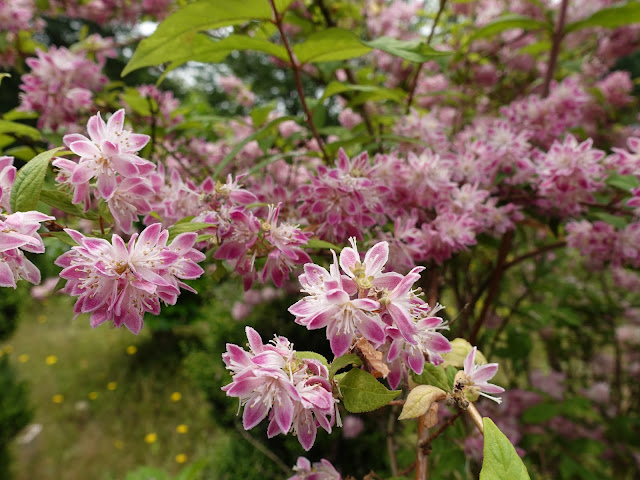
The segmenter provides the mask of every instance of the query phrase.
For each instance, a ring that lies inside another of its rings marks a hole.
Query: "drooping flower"
[[[487,382],[497,373],[498,367],[498,363],[489,363],[482,365],[475,365],[475,358],[477,347],[473,347],[467,356],[464,361],[464,370],[458,372],[454,381],[454,391],[461,391],[471,401],[475,401],[480,395],[490,399],[498,403],[502,403],[502,399],[488,394],[501,393],[505,391],[504,388]]]
[[[39,284],[41,279],[40,270],[25,256],[23,251],[34,253],[43,253],[45,249],[43,241],[37,231],[40,227],[40,223],[47,220],[55,220],[55,217],[49,216],[36,211],[19,212],[9,215],[0,215],[0,286],[16,288],[16,282],[22,278],[34,284]]]
[[[293,469],[296,473],[287,480],[343,480],[340,474],[328,460],[322,459],[318,462],[311,463],[306,457],[299,457]]]
[[[263,344],[261,337],[254,329],[247,327],[246,332],[250,347],[249,353],[235,344],[227,344],[227,352],[222,356],[226,366],[232,373],[232,382],[221,389],[229,396],[237,397],[244,406],[243,423],[245,430],[253,428],[269,415],[270,422],[267,431],[269,438],[281,433],[286,434],[293,430],[304,449],[309,450],[315,441],[318,424],[330,434],[335,415],[335,404],[328,379],[328,369],[319,360],[300,358],[291,344],[285,337],[277,337],[269,344]]]
[[[184,233],[176,237],[171,244],[167,245],[169,233],[157,223],[148,227],[140,234],[133,234],[127,246],[119,235],[113,234],[111,243],[103,239],[88,237],[72,229],[65,230],[78,245],[59,257],[54,264],[63,267],[60,277],[68,280],[64,290],[68,294],[79,297],[74,307],[74,314],[91,313],[91,325],[95,327],[110,320],[118,327],[124,325],[136,335],[142,327],[144,314],[149,311],[157,316],[160,312],[160,299],[168,304],[175,304],[181,288],[189,288],[179,279],[191,279],[199,277],[204,271],[196,264],[204,259],[204,254],[192,248],[197,238],[197,233]]]
[[[288,309],[296,318],[296,322],[311,329],[327,328],[327,338],[330,342],[332,351],[336,357],[345,354],[356,338],[361,336],[375,344],[383,343],[385,337],[384,326],[377,311],[380,307],[379,301],[368,298],[351,298],[357,291],[356,283],[347,277],[342,277],[339,271],[337,260],[334,253],[334,262],[330,268],[330,272],[318,265],[309,263],[304,265],[304,272],[299,278],[303,291],[311,295],[302,299]]]
[[[66,146],[81,158],[68,181],[76,187],[88,183],[93,177],[97,179],[97,190],[101,198],[109,200],[113,195],[118,185],[116,174],[126,177],[135,177],[148,175],[155,169],[155,165],[147,160],[140,158],[137,154],[148,142],[150,138],[148,135],[134,133],[129,130],[124,130],[124,109],[120,109],[110,117],[106,124],[99,113],[89,119],[87,127],[90,138],[77,134],[65,135],[63,139]]]

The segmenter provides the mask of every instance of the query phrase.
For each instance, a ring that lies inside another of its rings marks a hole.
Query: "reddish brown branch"
[[[568,4],[568,0],[562,0],[559,10],[558,18],[555,27],[552,39],[552,47],[550,53],[549,60],[542,90],[542,97],[544,98],[548,96],[550,92],[550,87],[556,66],[562,40],[564,36],[564,28]]]
[[[293,71],[298,95],[310,129],[320,149],[325,160],[327,160],[328,156],[325,149],[323,141],[316,128],[313,121],[313,116],[307,104],[302,84],[300,70],[300,65],[292,50],[283,27],[283,14],[278,12],[273,0],[269,0],[270,5],[274,14],[274,22],[280,34],[284,46],[290,61],[290,65]]]
[[[481,313],[478,319],[475,323],[469,340],[473,346],[476,343],[478,334],[487,317],[492,305],[498,294],[500,282],[503,275],[506,258],[510,249],[514,231],[510,230],[503,235],[495,267],[489,282],[488,292],[483,304]]]
[[[407,97],[406,113],[410,113],[411,106],[414,98],[415,92],[420,74],[423,67],[424,63],[420,63],[417,68],[412,80],[409,90],[408,99]],[[437,25],[444,10],[447,0],[440,0],[439,4],[439,8],[435,18],[434,23],[431,30],[426,42],[426,45],[429,45],[436,31]]]

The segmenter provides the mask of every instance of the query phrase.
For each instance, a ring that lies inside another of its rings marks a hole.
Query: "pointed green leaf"
[[[63,231],[57,231],[53,232],[49,232],[49,235],[58,239],[64,243],[70,246],[76,246],[78,245],[67,232]]]
[[[627,191],[640,186],[640,181],[636,175],[622,175],[614,173],[606,179],[606,184]]]
[[[399,89],[391,89],[374,85],[367,85],[347,84],[335,81],[333,81],[327,85],[323,95],[322,100],[330,97],[334,95],[349,91],[353,91],[373,93],[377,94],[380,98],[390,98],[399,101],[404,100],[406,93]]]
[[[423,385],[431,385],[447,391],[449,390],[449,384],[447,374],[442,366],[436,366],[430,363],[426,363],[423,370],[422,374],[418,375],[413,375],[413,380],[417,383]]]
[[[319,249],[334,250],[341,253],[342,247],[336,245],[330,242],[322,240],[315,238],[310,238],[306,245],[307,248]]]
[[[530,17],[521,15],[509,14],[498,18],[492,22],[475,31],[471,36],[471,40],[490,37],[507,30],[513,29],[534,30],[539,30],[541,29],[551,31],[552,27],[549,23]]]
[[[287,120],[295,120],[295,117],[289,116],[285,116],[274,119],[263,127],[247,137],[234,147],[223,159],[217,167],[214,176],[219,176],[220,172],[224,169],[229,162],[233,160],[240,150],[247,144],[252,141],[260,138],[268,132],[270,128],[275,126]]]
[[[371,48],[363,44],[357,36],[351,31],[339,28],[330,28],[311,35],[302,43],[293,46],[293,51],[296,57],[301,64],[316,62],[338,61],[361,56],[371,51]]]
[[[268,1],[262,0],[243,0],[239,2],[222,2],[218,0],[201,0],[187,5],[165,19],[151,36],[141,41],[133,56],[122,72],[123,77],[132,71],[143,67],[161,64],[176,58],[188,56],[202,48],[203,44],[202,37],[198,32],[244,23],[253,20],[271,20],[273,13]]]
[[[608,28],[617,28],[622,26],[640,22],[640,2],[636,1],[631,1],[621,5],[616,5],[606,8],[600,9],[588,17],[578,21],[566,25],[564,34],[585,28],[599,27]]]
[[[336,373],[343,368],[352,365],[355,367],[362,365],[362,361],[357,355],[353,354],[345,354],[341,356],[334,359],[329,368],[329,379],[333,378]]]
[[[90,211],[84,212],[80,206],[72,203],[70,195],[62,191],[43,189],[40,194],[40,201],[52,207],[75,216],[91,220],[98,220],[99,217],[97,213]]]
[[[253,38],[243,35],[230,35],[222,39],[218,40],[213,39],[203,34],[198,34],[194,39],[190,47],[180,50],[176,50],[166,55],[160,63],[170,62],[170,69],[174,69],[188,61],[204,63],[218,63],[223,62],[230,53],[234,51],[242,51],[247,50],[260,51],[276,57],[285,61],[289,60],[286,50],[281,46],[272,43],[266,40]]]
[[[296,351],[296,356],[299,358],[304,359],[308,359],[319,360],[322,364],[328,368],[329,368],[329,365],[327,359],[323,356],[315,352],[309,351]]]
[[[344,375],[339,381],[339,385],[342,395],[345,408],[352,413],[360,413],[375,410],[386,405],[402,392],[399,390],[390,391],[385,387],[371,374],[359,369],[353,369]]]
[[[28,137],[34,140],[37,140],[41,138],[40,132],[35,128],[21,123],[4,120],[0,120],[0,134],[4,134],[6,133],[15,135],[20,136]]]
[[[444,390],[432,385],[418,385],[409,392],[401,413],[398,419],[402,420],[420,417],[428,411],[432,403],[443,399],[447,396]]]
[[[184,223],[178,223],[168,228],[169,234],[169,242],[174,238],[180,234],[190,232],[195,232],[203,229],[213,227],[217,225],[208,223],[201,222],[188,222]]]
[[[451,55],[453,52],[438,51],[423,42],[417,41],[406,41],[388,37],[381,37],[371,41],[363,41],[362,43],[372,48],[378,49],[407,60],[418,63],[422,63],[435,58]]]
[[[498,428],[490,418],[483,417],[484,437],[484,457],[482,469],[480,473],[480,480],[530,480],[526,467],[518,455],[514,447],[508,439]]]
[[[0,86],[1,84],[3,79],[5,78],[9,78],[12,76],[8,73],[0,73]]]
[[[47,171],[51,160],[64,147],[60,147],[43,152],[32,159],[17,172],[16,178],[11,192],[10,205],[13,212],[35,210],[39,200],[45,177]]]

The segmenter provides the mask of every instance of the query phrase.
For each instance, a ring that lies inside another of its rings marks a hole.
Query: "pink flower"
[[[124,109],[120,109],[110,117],[106,124],[98,114],[89,118],[88,127],[89,138],[79,134],[73,134],[65,135],[63,140],[70,150],[81,157],[69,180],[74,186],[87,184],[92,178],[97,177],[97,190],[101,197],[108,200],[112,197],[118,185],[116,174],[126,177],[146,176],[156,168],[154,164],[136,155],[147,143],[151,137],[141,134],[136,134],[128,130],[124,130]]]
[[[250,353],[234,344],[227,344],[227,352],[222,356],[226,366],[232,373],[232,382],[221,389],[229,396],[238,397],[244,406],[243,423],[245,430],[253,428],[269,415],[268,437],[270,438],[280,433],[285,434],[294,431],[304,449],[309,450],[315,441],[318,424],[330,433],[335,414],[335,404],[328,379],[328,369],[317,360],[299,358],[290,342],[284,337],[276,337],[271,344],[263,344],[260,336],[254,329],[247,327],[246,332],[250,347]]]
[[[503,388],[487,382],[490,379],[497,373],[498,367],[498,363],[491,363],[480,365],[475,365],[475,358],[477,347],[473,348],[464,360],[464,372],[458,372],[454,381],[454,390],[459,389],[463,389],[468,396],[470,396],[472,401],[480,395],[499,403],[503,402],[501,398],[488,395],[488,393],[501,393],[505,391]]]
[[[55,218],[35,211],[28,212],[17,212],[8,216],[0,215],[0,286],[17,288],[16,282],[22,278],[34,284],[39,284],[41,279],[39,269],[25,256],[23,251],[34,253],[43,253],[45,249],[43,241],[37,231],[40,227],[40,223],[47,220],[55,220]]]
[[[14,158],[9,156],[0,156],[0,207],[3,207],[6,212],[11,212],[10,203],[11,192],[16,175],[16,169],[13,165]]]
[[[304,457],[299,457],[293,469],[296,473],[296,474],[287,480],[342,480],[342,477],[332,464],[324,458],[319,461],[312,464],[309,460]]]
[[[385,337],[384,326],[377,311],[380,307],[380,303],[372,299],[366,298],[351,298],[357,291],[356,284],[347,277],[343,278],[340,274],[336,257],[334,252],[334,262],[330,268],[330,273],[322,267],[311,263],[305,264],[303,274],[298,278],[304,290],[309,295],[290,307],[289,312],[296,316],[296,322],[310,329],[327,328],[327,338],[330,342],[332,352],[337,357],[347,352],[356,338],[363,337],[375,344],[383,343]]]
[[[143,316],[147,311],[156,315],[160,314],[160,299],[168,304],[175,304],[181,288],[192,289],[178,279],[197,279],[204,271],[195,263],[204,260],[204,255],[193,248],[197,233],[184,233],[178,236],[167,247],[168,231],[163,229],[159,223],[148,227],[140,234],[133,234],[127,246],[120,236],[113,234],[111,243],[103,239],[87,237],[74,230],[65,230],[78,245],[58,258],[54,264],[63,267],[60,277],[68,280],[64,290],[68,294],[79,297],[74,307],[74,314],[91,313],[91,324],[94,328],[107,321],[112,321],[119,328],[124,324],[132,333],[137,334],[143,326]]]

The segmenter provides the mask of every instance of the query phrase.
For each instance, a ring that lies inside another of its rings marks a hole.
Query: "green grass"
[[[127,472],[143,465],[161,468],[173,474],[191,462],[207,456],[213,445],[214,432],[202,394],[187,380],[182,371],[178,345],[173,337],[152,339],[148,329],[136,337],[125,329],[113,329],[106,325],[92,330],[86,315],[73,319],[71,298],[54,298],[44,304],[35,303],[24,312],[15,335],[6,343],[1,345],[2,354],[10,356],[21,377],[30,383],[32,404],[36,408],[33,423],[42,424],[42,432],[29,443],[14,445],[15,469],[18,480],[124,479]],[[187,464],[180,464],[175,458],[181,454],[186,455]],[[180,433],[176,430],[179,425],[187,425],[187,433]]]

